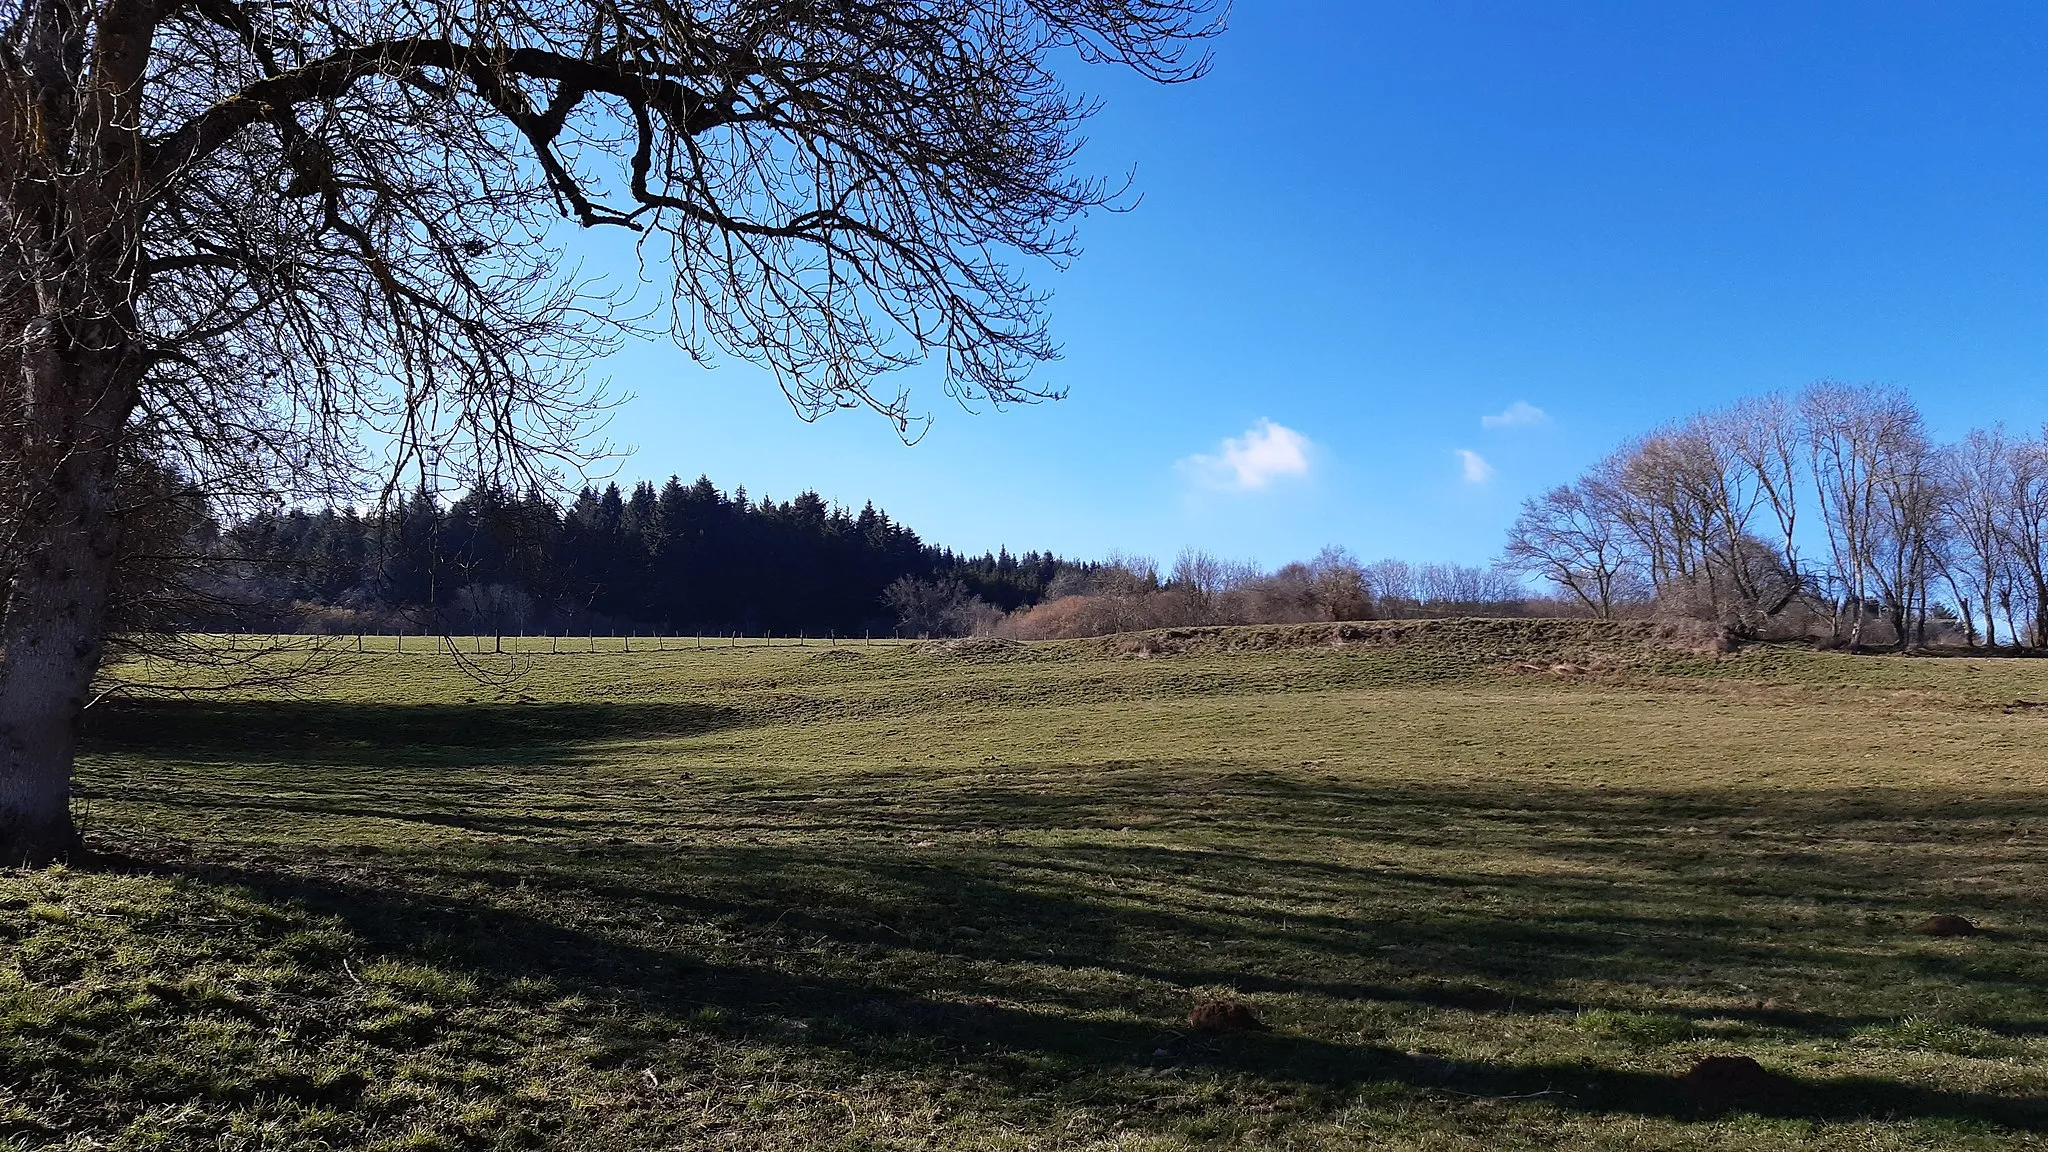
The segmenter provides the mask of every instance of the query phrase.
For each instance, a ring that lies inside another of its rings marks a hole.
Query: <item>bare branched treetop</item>
[[[1160,82],[1198,76],[1221,13],[1206,0],[0,0],[0,579],[7,599],[0,665],[0,854],[47,855],[70,837],[63,804],[79,701],[100,655],[109,585],[124,526],[151,515],[129,478],[168,471],[213,500],[348,494],[367,477],[415,474],[439,486],[534,481],[579,458],[600,400],[579,369],[628,334],[665,329],[696,357],[719,350],[769,367],[801,414],[871,406],[910,435],[913,413],[890,371],[935,362],[947,391],[966,402],[1015,402],[1047,394],[1030,372],[1055,352],[1026,269],[1072,255],[1076,217],[1121,195],[1121,187],[1076,174],[1077,128],[1093,109],[1054,70],[1065,61],[1121,65]],[[641,272],[630,284],[584,279],[569,254],[567,222],[634,238]]]
[[[694,355],[717,348],[771,367],[801,413],[868,405],[909,427],[904,392],[877,384],[888,371],[936,357],[954,395],[1003,402],[1039,396],[1028,373],[1050,354],[1043,302],[1020,275],[1031,257],[1059,261],[1074,252],[1073,219],[1119,189],[1072,173],[1077,126],[1091,109],[1052,70],[1066,52],[1170,81],[1197,75],[1215,13],[1201,0],[3,0],[8,206],[5,261],[38,293],[69,278],[40,207],[88,191],[97,206],[69,221],[69,244],[123,258],[85,261],[71,316],[103,315],[141,340],[143,422],[206,476],[279,463],[306,477],[329,475],[359,440],[330,425],[361,417],[412,454],[487,447],[481,468],[505,465],[493,448],[566,446],[589,407],[573,368],[628,328],[662,321]],[[557,219],[633,231],[651,271],[674,274],[663,310],[621,309],[623,286],[580,281],[555,238]]]

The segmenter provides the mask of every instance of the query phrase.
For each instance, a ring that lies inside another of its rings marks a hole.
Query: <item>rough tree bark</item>
[[[70,813],[70,781],[85,698],[100,663],[108,596],[119,535],[118,522],[108,515],[116,454],[110,449],[89,445],[55,466],[54,498],[38,523],[22,534],[31,547],[14,580],[0,636],[5,658],[0,658],[0,865],[39,864],[64,857],[77,837]]]
[[[120,0],[97,6],[38,0],[17,13],[0,88],[0,192],[12,269],[0,275],[13,380],[4,381],[11,579],[0,629],[0,864],[40,863],[66,854],[76,838],[70,811],[70,778],[85,697],[99,663],[120,527],[113,510],[116,469],[146,363],[136,322],[133,285],[140,253],[142,154],[141,90],[160,9],[152,0]]]

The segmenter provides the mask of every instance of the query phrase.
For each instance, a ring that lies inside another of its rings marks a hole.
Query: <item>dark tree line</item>
[[[534,491],[521,496],[485,484],[446,506],[422,492],[387,511],[362,514],[350,507],[266,512],[226,526],[213,546],[220,557],[214,594],[192,623],[233,627],[364,629],[403,627],[492,632],[626,628],[674,632],[889,633],[903,621],[884,593],[900,580],[945,584],[1000,612],[1035,603],[1066,564],[1048,553],[963,555],[935,546],[869,503],[855,513],[808,491],[782,503],[719,490],[707,477],[688,485],[673,476],[664,485],[586,487],[565,509]]]

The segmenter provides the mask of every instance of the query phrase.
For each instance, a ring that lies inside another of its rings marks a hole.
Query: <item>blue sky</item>
[[[766,377],[735,359],[707,372],[665,344],[630,347],[602,366],[616,390],[634,394],[610,434],[635,450],[621,476],[698,475],[783,499],[806,487],[851,504],[870,497],[934,541],[974,551],[1004,545],[1089,557],[1115,548],[1168,558],[1186,544],[1273,564],[1340,543],[1365,558],[1488,560],[1523,497],[1569,478],[1623,437],[1702,406],[1829,377],[1909,388],[1944,436],[1999,419],[2025,430],[2048,418],[2048,41],[2048,5],[1381,3],[1258,0],[1239,3],[1207,79],[1157,88],[1104,69],[1075,69],[1077,86],[1106,98],[1083,163],[1104,174],[1134,168],[1142,205],[1083,223],[1084,256],[1067,272],[1040,271],[1064,354],[1041,378],[1072,390],[1061,403],[970,414],[928,386],[915,395],[935,421],[922,443],[906,448],[882,419],[855,411],[801,424]]]

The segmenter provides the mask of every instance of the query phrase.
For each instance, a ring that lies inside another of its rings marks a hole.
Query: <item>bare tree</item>
[[[1795,594],[1806,585],[1795,535],[1798,523],[1802,432],[1797,403],[1780,392],[1739,401],[1721,414],[1719,424],[1724,429],[1729,451],[1749,473],[1761,503],[1771,516],[1783,571],[1790,577]]]
[[[1413,615],[1419,607],[1419,595],[1415,585],[1414,568],[1408,563],[1399,559],[1387,558],[1363,567],[1363,576],[1377,615],[1387,618],[1397,618]]]
[[[1733,410],[1696,415],[1633,441],[1605,459],[1577,485],[1585,515],[1608,525],[1623,556],[1647,578],[1662,606],[1721,623],[1747,634],[1757,634],[1796,597],[1801,583],[1795,568],[1781,561],[1776,549],[1759,541],[1750,531],[1761,507],[1771,506],[1774,517],[1793,514],[1789,492],[1774,503],[1752,459],[1773,468],[1767,456],[1744,442],[1752,433],[1749,415]]]
[[[1337,621],[1367,619],[1371,616],[1371,591],[1364,569],[1349,551],[1339,546],[1331,545],[1324,547],[1307,565],[1310,578],[1310,597],[1323,618]]]
[[[1166,584],[1166,590],[1173,604],[1169,612],[1175,623],[1206,624],[1233,622],[1224,607],[1225,595],[1260,578],[1262,574],[1255,563],[1227,560],[1197,548],[1185,548],[1178,554]]]
[[[1909,644],[1915,611],[1920,611],[1924,630],[1924,605],[1934,549],[1930,538],[1936,529],[1940,499],[1932,446],[1926,436],[1922,413],[1900,392],[1884,393],[1872,410],[1870,454],[1875,486],[1872,568],[1898,647]]]
[[[2015,636],[2032,648],[2048,647],[2048,431],[2042,439],[2022,441],[2011,446],[1998,530],[2008,558],[2004,574],[2003,606]],[[2023,634],[2014,620],[2015,604],[2026,610],[2031,627]]]
[[[1526,501],[1510,530],[1503,563],[1514,572],[1543,579],[1574,596],[1601,619],[1611,619],[1631,561],[1621,525],[1601,508],[1598,496],[1585,480],[1571,486],[1562,486]]]
[[[1416,584],[1422,608],[1432,615],[1518,614],[1527,593],[1511,575],[1497,568],[1484,568],[1453,563],[1428,563],[1417,569]]]
[[[1214,623],[1215,607],[1218,599],[1229,586],[1229,566],[1227,562],[1201,549],[1185,548],[1178,554],[1166,583],[1166,589],[1172,599],[1178,602],[1173,613],[1177,623],[1202,624]]]
[[[2011,449],[2002,426],[1986,430],[1972,430],[1963,440],[1942,450],[1937,458],[1940,534],[1952,543],[1943,553],[1950,578],[1967,585],[1982,597],[1977,603],[1983,614],[1985,645],[1995,647],[1997,643],[1996,600],[1995,587],[2006,547],[2000,534],[2001,510],[2013,486]],[[1956,589],[1962,616],[1969,622],[1972,608],[1969,596]]]
[[[894,581],[884,590],[882,601],[896,617],[898,629],[904,634],[915,638],[964,636],[972,634],[1001,614],[969,591],[964,582],[953,576],[930,581],[904,576]]]
[[[476,5],[440,0],[0,0],[0,551],[9,582],[0,667],[0,859],[48,859],[71,844],[68,784],[80,708],[102,651],[109,586],[123,530],[118,460],[142,444],[219,502],[260,494],[353,492],[373,466],[389,488],[408,469],[433,486],[507,476],[515,488],[584,451],[594,396],[577,367],[626,332],[665,330],[698,357],[720,349],[767,365],[801,414],[866,405],[911,429],[908,399],[880,386],[889,370],[937,357],[951,394],[998,403],[1045,395],[1028,373],[1055,351],[1018,261],[1071,256],[1073,220],[1119,190],[1072,174],[1077,126],[1093,107],[1064,88],[1052,65],[1063,52],[1170,82],[1202,71],[1197,41],[1215,30],[1210,0],[534,0]],[[643,258],[673,270],[664,299],[642,307],[579,279],[554,220],[630,232]]]
[[[1812,386],[1801,395],[1799,403],[1808,446],[1809,461],[1830,546],[1834,573],[1847,600],[1839,608],[1849,611],[1849,644],[1862,644],[1878,530],[1878,489],[1887,394],[1883,390],[1828,382]],[[1841,610],[1835,614],[1838,635]]]

